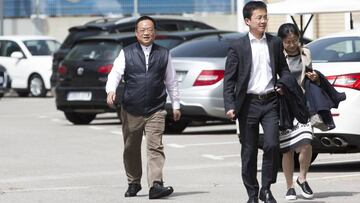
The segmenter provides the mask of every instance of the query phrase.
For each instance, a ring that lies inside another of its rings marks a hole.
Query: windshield
[[[226,57],[230,42],[230,40],[225,40],[220,38],[214,37],[212,38],[200,40],[194,40],[181,44],[173,49],[172,48],[171,55],[174,57],[206,57],[221,58]]]
[[[84,42],[80,43],[73,47],[69,53],[65,58],[65,60],[108,60],[113,61],[118,55],[122,47],[119,42],[117,43],[109,41],[91,41],[87,42]]]
[[[306,46],[311,50],[312,58],[313,62],[353,62],[360,61],[360,37],[336,37],[332,38],[328,38],[315,41]]]
[[[54,40],[25,40],[27,41],[23,41],[25,45],[31,54],[31,55],[36,56],[46,56],[51,55],[60,48],[60,43]]]

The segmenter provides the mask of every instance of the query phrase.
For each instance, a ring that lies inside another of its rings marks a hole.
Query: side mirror
[[[25,58],[22,52],[18,51],[13,52],[10,56],[13,58],[15,58],[20,59]]]

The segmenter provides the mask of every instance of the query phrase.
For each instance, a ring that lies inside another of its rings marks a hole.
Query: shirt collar
[[[250,41],[258,40],[261,41],[265,39],[266,39],[266,34],[264,33],[260,40],[255,37],[250,31],[249,33],[249,37]]]
[[[150,46],[145,46],[141,44],[140,44],[143,51],[144,52],[150,52],[152,48],[152,46],[154,44],[148,45]]]

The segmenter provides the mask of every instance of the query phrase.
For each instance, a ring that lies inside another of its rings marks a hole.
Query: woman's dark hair
[[[300,38],[300,33],[298,27],[291,23],[286,23],[284,24],[283,24],[279,27],[277,35],[282,39],[285,39],[288,35],[293,34],[298,37]]]
[[[267,5],[262,1],[249,1],[248,4],[247,2],[243,8],[243,18],[246,19],[246,18],[250,19],[254,10],[259,9],[263,9],[267,11]]]
[[[154,26],[154,29],[156,27],[156,23],[154,19],[148,16],[142,16],[140,17],[136,20],[135,29],[137,29],[138,23],[145,20],[148,20],[152,21],[152,22]]]

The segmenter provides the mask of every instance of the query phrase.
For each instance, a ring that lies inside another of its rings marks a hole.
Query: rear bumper
[[[111,108],[107,105],[106,100],[107,95],[104,87],[83,88],[65,87],[55,87],[55,100],[57,109],[66,112],[92,113],[115,112],[115,109]],[[90,101],[68,101],[67,96],[69,92],[91,92],[91,97]]]
[[[328,133],[329,134],[315,134],[314,138],[312,142],[313,147],[313,151],[319,153],[355,153],[360,152],[360,135],[354,134],[335,134],[337,133],[332,134]],[[343,142],[340,141],[342,140]]]

